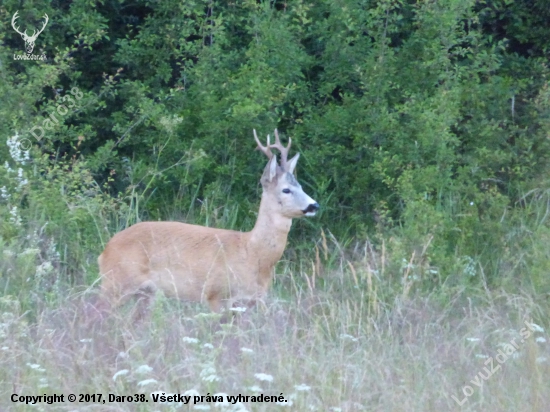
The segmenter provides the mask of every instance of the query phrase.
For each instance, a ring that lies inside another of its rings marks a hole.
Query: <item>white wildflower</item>
[[[138,387],[146,386],[151,384],[155,384],[159,382],[155,379],[150,378],[152,379],[147,379],[139,382],[137,383]]]
[[[21,226],[22,221],[21,218],[18,213],[17,206],[13,206],[10,208],[10,212],[9,212],[11,216],[10,218],[10,222],[15,224],[17,226]]]
[[[480,341],[480,338],[467,338],[465,339],[471,342],[475,342]]]
[[[57,261],[61,260],[60,259],[60,254],[56,249],[56,243],[52,241],[51,241],[48,246],[46,254],[46,256],[52,260]]]
[[[547,340],[543,337],[537,337],[536,340],[536,342],[541,343],[545,343],[546,341]]]
[[[216,375],[216,370],[212,364],[210,364],[205,366],[203,370],[201,370],[200,375],[201,379],[206,382],[213,382],[218,381],[221,379]]]
[[[116,381],[119,376],[123,376],[128,374],[129,372],[129,370],[127,369],[122,369],[114,374],[112,378],[114,382],[115,381]]]
[[[22,150],[21,144],[18,133],[13,136],[8,138],[7,143],[9,150],[11,156],[14,161],[23,165],[30,159],[29,150]]]
[[[215,374],[209,374],[211,375],[206,375],[201,377],[203,381],[208,382],[216,382],[220,380],[220,378]]]
[[[213,319],[217,319],[221,317],[222,316],[221,313],[215,312],[210,312],[206,313],[202,312],[195,315],[194,318],[199,319],[207,319],[205,320]]]
[[[347,334],[341,334],[340,337],[340,339],[345,340],[349,340],[353,342],[357,342],[358,339],[351,335]]]
[[[244,353],[246,353],[250,354],[254,352],[252,349],[244,347],[243,346],[240,350]]]
[[[83,343],[90,343],[94,340],[89,338],[88,338],[86,339],[80,339],[80,342]]]
[[[237,403],[230,405],[228,409],[227,406],[222,410],[225,412],[249,412],[241,402],[237,402]]]
[[[544,332],[544,328],[543,328],[537,324],[533,323],[531,323],[528,325],[530,328],[530,329],[536,332],[540,332],[542,333]]]
[[[222,398],[222,402],[217,401],[215,404],[215,406],[226,406],[230,405],[229,401],[228,400],[228,394],[226,393],[221,392],[214,394],[214,397],[217,398],[221,397]]]
[[[311,387],[305,384],[301,384],[299,385],[295,385],[294,388],[298,391],[308,391],[312,388]]]
[[[476,276],[477,272],[476,271],[476,262],[472,257],[468,256],[464,256],[463,255],[462,260],[464,263],[463,273],[467,275],[472,277]]]
[[[255,378],[261,381],[273,382],[273,376],[268,374],[261,373],[257,373],[253,376],[255,376]]]
[[[209,349],[213,349],[214,347],[213,345],[209,343],[206,343],[202,346],[205,348]]]
[[[540,356],[542,357],[537,357],[536,359],[536,363],[543,363],[548,361],[548,358],[544,356]]]
[[[244,312],[248,309],[245,307],[233,307],[229,309],[232,311],[237,312]]]
[[[8,192],[6,186],[2,186],[0,189],[0,196],[2,199],[9,200],[11,196]]]
[[[189,337],[184,337],[182,338],[183,342],[193,344],[198,344],[199,342],[199,340],[195,338]]]
[[[256,385],[254,385],[248,388],[251,392],[261,393],[263,390],[262,388]]]
[[[21,191],[24,186],[28,184],[28,180],[23,176],[23,170],[22,168],[18,168],[18,174],[17,178],[18,182],[18,185],[16,189],[18,192]]]
[[[135,371],[135,373],[140,374],[146,374],[152,371],[153,369],[153,368],[147,365],[140,365]]]
[[[53,267],[51,263],[47,261],[37,266],[36,271],[36,276],[40,277],[41,276],[47,275],[53,271]]]

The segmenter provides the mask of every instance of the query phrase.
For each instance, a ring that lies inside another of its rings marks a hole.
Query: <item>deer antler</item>
[[[283,146],[280,140],[277,129],[276,128],[274,132],[275,136],[275,143],[273,144],[270,143],[270,135],[267,136],[267,145],[263,146],[257,136],[255,129],[253,129],[254,137],[258,145],[257,149],[261,151],[270,159],[273,157],[273,153],[271,151],[272,148],[279,150],[281,154],[281,160],[280,165],[283,170],[287,171],[287,163],[289,150],[291,146],[291,139],[289,136],[289,141],[287,147]]]
[[[270,149],[271,145],[270,144],[270,137],[268,134],[267,139],[267,145],[263,146],[257,136],[256,131],[257,130],[253,129],[254,137],[258,145],[257,149],[263,152],[270,160],[273,156],[273,154]]]
[[[281,155],[281,164],[280,164],[283,170],[287,171],[287,162],[289,150],[291,146],[291,140],[290,136],[288,140],[288,144],[285,148],[280,141],[277,129],[276,128],[274,132],[275,136],[276,140],[275,139],[275,144],[271,145],[269,145],[269,139],[268,141],[268,145],[270,148],[274,148],[280,151]]]

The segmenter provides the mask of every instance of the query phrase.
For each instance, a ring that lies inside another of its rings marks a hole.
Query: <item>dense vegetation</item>
[[[258,179],[264,160],[253,151],[252,128],[268,135],[275,127],[295,141],[294,147],[302,153],[299,169],[301,182],[322,205],[322,215],[316,221],[298,224],[293,233],[297,252],[310,249],[312,239],[329,232],[349,246],[370,236],[378,246],[385,239],[400,239],[397,253],[405,256],[429,243],[421,260],[436,273],[438,285],[452,275],[453,283],[470,282],[456,264],[484,269],[491,283],[504,280],[498,273],[504,264],[516,266],[508,275],[549,292],[550,282],[536,270],[525,274],[525,265],[547,257],[536,245],[547,236],[545,223],[550,142],[548,68],[550,10],[540,1],[386,1],[257,2],[172,1],[25,3],[7,0],[2,7],[0,134],[16,146],[2,145],[0,155],[7,163],[0,176],[6,194],[0,204],[3,244],[20,243],[22,233],[33,230],[54,241],[69,276],[91,271],[88,282],[95,278],[93,260],[111,233],[143,219],[177,219],[224,227],[248,229],[253,225],[258,197]],[[10,26],[11,16],[18,10],[20,27],[39,27],[46,12],[50,23],[37,39],[34,53],[48,56],[46,61],[15,60],[12,56],[23,52],[23,40]],[[19,143],[32,143],[29,161],[22,163],[9,156]],[[516,251],[534,241],[535,251]],[[58,112],[59,124],[52,123],[50,113]]]
[[[550,10],[546,0],[374,0],[268,1],[246,0],[25,1],[5,0],[0,5],[0,374],[0,404],[8,411],[11,391],[93,392],[180,391],[252,393],[261,385],[289,396],[300,410],[456,410],[450,394],[462,399],[461,389],[501,346],[517,338],[519,329],[535,321],[532,337],[505,366],[511,372],[492,379],[467,399],[466,410],[546,410],[550,351],[545,339],[550,305],[549,247],[550,181]],[[276,129],[301,153],[297,174],[305,190],[322,205],[318,217],[294,223],[285,257],[277,269],[272,301],[250,330],[216,329],[200,308],[159,301],[149,327],[133,329],[123,314],[93,334],[80,320],[80,310],[98,277],[96,259],[111,235],[140,220],[177,220],[243,231],[253,228],[260,194],[258,181],[266,159],[254,150],[253,128],[263,137]],[[49,19],[32,52],[46,60],[22,60],[26,43],[10,25],[17,10],[19,31],[38,29]],[[265,341],[271,344],[270,356],[265,356]]]

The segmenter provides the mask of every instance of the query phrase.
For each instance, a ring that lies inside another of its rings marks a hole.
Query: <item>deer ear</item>
[[[297,164],[298,158],[299,160],[300,153],[298,153],[288,162],[287,171],[288,173],[293,174]]]
[[[277,168],[278,166],[277,161],[277,157],[273,156],[269,161],[264,170],[263,176],[262,177],[262,181],[266,180],[266,182],[270,183],[273,181],[277,174]]]

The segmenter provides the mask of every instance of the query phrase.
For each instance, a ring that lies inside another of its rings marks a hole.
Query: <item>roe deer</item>
[[[292,219],[304,216],[314,216],[319,207],[318,203],[305,193],[293,174],[300,154],[287,161],[291,138],[285,148],[281,143],[277,131],[275,144],[270,144],[269,134],[265,148],[260,142],[254,129],[254,136],[259,148],[269,159],[261,178],[263,191],[256,223],[253,229],[249,232],[218,229],[177,222],[146,222],[138,223],[116,234],[108,243],[98,260],[101,277],[101,300],[117,306],[133,295],[143,295],[146,306],[156,290],[161,290],[167,295],[190,301],[207,302],[213,311],[218,311],[244,301],[250,307],[265,294],[271,282],[274,265],[279,261],[285,248]],[[270,149],[278,149],[281,154],[280,166]]]

